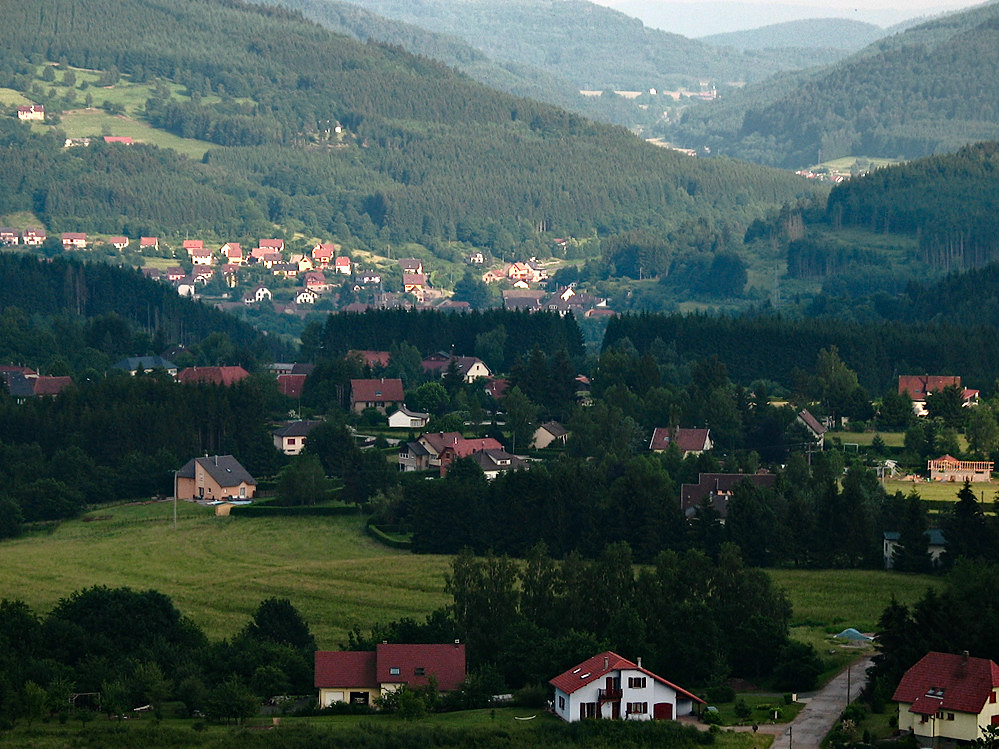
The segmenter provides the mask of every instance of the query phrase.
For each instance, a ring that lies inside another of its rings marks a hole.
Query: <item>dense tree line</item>
[[[222,723],[239,722],[256,714],[263,699],[287,693],[312,692],[312,664],[315,642],[307,625],[287,598],[263,600],[246,626],[227,640],[210,643],[201,631],[175,607],[168,597],[156,591],[97,586],[63,597],[50,613],[40,616],[21,601],[0,600],[0,720],[3,726],[60,716],[64,721],[71,711],[101,711],[109,718],[119,718],[146,704],[161,718],[167,702],[179,702],[187,716],[199,713]],[[87,694],[74,704],[70,695]]]

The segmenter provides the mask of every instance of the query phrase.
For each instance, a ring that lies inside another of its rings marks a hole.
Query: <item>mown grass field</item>
[[[164,148],[170,148],[192,159],[200,160],[211,146],[209,143],[193,139],[186,139],[152,127],[145,123],[126,115],[113,115],[98,109],[69,110],[63,114],[61,122],[58,126],[69,137],[101,136],[107,134],[118,136],[128,136],[139,142]]]
[[[362,517],[256,519],[216,517],[211,509],[184,502],[178,504],[178,528],[173,530],[173,502],[108,506],[48,530],[0,543],[0,598],[25,600],[38,614],[47,613],[59,600],[73,592],[96,584],[161,590],[212,639],[227,637],[244,626],[260,601],[273,596],[289,598],[308,621],[321,648],[337,648],[354,626],[366,630],[375,624],[407,616],[419,619],[448,602],[443,590],[449,559],[443,556],[417,555],[381,546],[364,533]],[[793,636],[827,650],[828,636],[850,626],[870,632],[893,594],[901,603],[914,603],[938,579],[871,570],[774,570],[769,573],[787,591],[794,607]]]

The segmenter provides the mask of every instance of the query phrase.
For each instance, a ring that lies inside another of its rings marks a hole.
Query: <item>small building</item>
[[[966,651],[960,655],[930,651],[904,674],[892,698],[898,707],[898,730],[913,735],[920,747],[952,746],[957,742],[974,742],[984,737],[984,728],[999,725],[999,666],[991,660],[971,657]]]
[[[23,105],[17,107],[17,116],[19,120],[26,121],[44,121],[45,117],[45,113],[44,106],[37,104]]]
[[[568,432],[565,427],[556,421],[548,421],[537,428],[534,433],[533,444],[536,449],[543,449],[555,443],[564,444],[567,442]]]
[[[967,481],[973,483],[983,482],[987,483],[991,482],[991,475],[994,469],[994,461],[961,461],[949,455],[945,455],[936,459],[928,460],[927,469],[931,480],[960,483]]]
[[[941,529],[928,529],[923,533],[927,538],[927,552],[933,567],[939,566],[941,557],[946,550],[946,537]],[[884,531],[883,536],[883,551],[884,569],[889,570],[894,568],[894,560],[895,554],[900,545],[900,533],[896,531]]]
[[[667,428],[659,427],[654,430],[649,448],[652,452],[664,452],[671,446],[676,446],[681,452],[684,457],[690,454],[696,455],[711,450],[713,446],[709,428]]]
[[[0,228],[0,245],[10,246],[11,245],[18,245],[19,241],[19,234],[16,229],[8,227]]]
[[[158,237],[140,236],[139,246],[140,250],[149,249],[154,251],[158,251],[159,247]]]
[[[474,452],[469,456],[481,469],[486,479],[490,481],[494,479],[499,475],[510,471],[528,468],[530,464],[525,460],[502,449],[487,449]]]
[[[384,414],[389,406],[398,408],[404,400],[404,394],[402,380],[397,378],[380,378],[376,379],[351,379],[351,409],[358,414],[368,408],[374,408]]]
[[[130,242],[128,237],[124,236],[113,236],[108,238],[108,243],[112,245],[117,250],[124,250],[129,246]]]
[[[214,258],[212,252],[204,247],[199,249],[192,249],[189,253],[193,265],[198,266],[210,266],[214,264]]]
[[[682,484],[680,499],[681,510],[686,518],[694,517],[698,507],[706,500],[723,520],[727,515],[727,507],[737,485],[745,480],[758,488],[771,488],[777,479],[775,474],[764,472],[754,474],[732,473],[698,473],[698,484]]]
[[[698,705],[704,705],[704,700],[644,668],[640,659],[634,663],[609,650],[594,656],[559,675],[548,682],[554,687],[554,709],[557,716],[568,722],[591,718],[647,721],[652,720],[672,720],[679,716],[692,714]]]
[[[44,243],[47,237],[47,232],[43,229],[25,229],[22,233],[22,240],[24,245],[31,246],[38,246]]]
[[[228,499],[252,499],[256,489],[256,481],[232,455],[216,455],[192,459],[175,473],[175,495],[176,499],[224,501]]]
[[[813,443],[821,450],[824,446],[824,436],[828,429],[815,418],[807,409],[804,409],[796,415],[796,422],[802,425],[807,431],[811,437]]]
[[[424,268],[421,260],[417,258],[404,258],[397,261],[400,269],[403,274],[415,274],[424,275]]]
[[[61,238],[64,249],[85,249],[87,245],[87,236],[85,233],[69,232],[61,233]]]
[[[204,245],[203,240],[184,240],[182,244],[183,249],[190,255],[193,251],[198,250],[204,249]]]
[[[464,644],[456,641],[452,644],[401,644],[379,643],[374,651],[316,651],[314,666],[314,683],[318,691],[319,706],[324,708],[339,703],[374,706],[375,700],[405,686],[416,688],[428,686],[432,677],[439,691],[447,692],[457,690],[465,680],[466,661]]]
[[[411,411],[403,404],[395,411],[388,416],[388,424],[390,428],[409,429],[423,429],[429,421],[430,415],[426,413]]]
[[[244,297],[243,302],[246,304],[252,304],[264,301],[272,301],[272,292],[265,286],[256,286],[251,293]]]
[[[301,397],[308,374],[296,373],[291,373],[280,374],[276,377],[279,391],[284,396],[297,399]]]
[[[340,255],[335,258],[333,265],[335,274],[351,275],[352,271],[351,260],[347,255]]]
[[[962,389],[963,406],[968,407],[977,405],[979,401],[979,391],[962,387],[960,376],[900,375],[898,379],[898,394],[908,394],[912,402],[913,410],[916,416],[923,417],[929,415],[926,407],[927,397],[948,387],[956,387]]]
[[[150,371],[158,369],[164,371],[171,376],[176,376],[178,371],[177,365],[158,355],[148,356],[127,357],[114,364],[113,367],[127,371],[133,376],[138,372]]]
[[[287,455],[292,456],[300,454],[305,444],[309,432],[321,422],[317,421],[292,421],[272,431],[274,447]]]

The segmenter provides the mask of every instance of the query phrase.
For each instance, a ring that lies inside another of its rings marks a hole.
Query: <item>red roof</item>
[[[376,653],[372,651],[315,651],[314,686],[320,688],[378,686],[376,671]]]
[[[430,676],[435,677],[439,689],[443,691],[455,690],[464,682],[466,660],[464,644],[393,644],[381,643],[376,646],[376,651],[347,652],[319,651],[315,652],[315,669],[314,684],[317,688],[356,687],[378,688],[383,684],[395,684],[404,683],[416,686],[428,685]]]
[[[353,403],[366,402],[400,402],[404,400],[404,394],[402,380],[397,378],[382,378],[378,379],[351,379],[351,397]]]
[[[925,401],[928,393],[939,391],[949,386],[961,386],[961,376],[941,376],[917,375],[915,376],[898,376],[898,394],[908,393],[911,399],[915,401]]]
[[[58,394],[65,388],[73,384],[71,377],[67,376],[39,376],[33,380],[34,390],[35,396],[53,396]]]
[[[117,143],[130,145],[134,143],[133,138],[129,136],[104,136],[104,143]]]
[[[571,694],[584,686],[599,680],[609,673],[624,670],[636,670],[671,688],[685,697],[699,703],[704,704],[703,700],[678,686],[642,667],[622,657],[611,651],[605,651],[577,665],[549,681],[551,685],[567,694]]]
[[[439,690],[450,691],[457,689],[465,679],[465,668],[466,660],[464,643],[444,644],[393,644],[381,643],[376,646],[376,658],[377,678],[379,683],[405,683],[419,687],[428,683],[428,677],[432,675],[436,678]],[[394,669],[398,669],[398,673],[394,673]]]
[[[261,239],[259,242],[259,248],[268,248],[280,250],[284,249],[284,239]]]
[[[346,354],[349,357],[362,359],[368,366],[375,367],[388,367],[390,360],[390,351],[362,350],[351,350]]]
[[[302,392],[307,375],[301,374],[282,374],[277,377],[279,390],[283,395],[294,398],[300,397]]]
[[[185,250],[199,249],[203,249],[203,240],[184,240],[182,245]]]
[[[194,384],[209,383],[229,386],[249,376],[248,372],[240,366],[211,366],[207,367],[191,367],[181,370],[176,376],[178,381],[184,384]]]
[[[670,444],[674,444],[683,452],[704,451],[709,437],[709,428],[665,428],[659,427],[654,430],[649,449],[653,451],[667,450]]]
[[[999,685],[999,666],[991,660],[931,651],[905,673],[892,699],[896,702],[911,704],[910,711],[919,714],[931,714],[943,709],[979,715],[993,690]]]
[[[140,238],[140,247],[149,247],[154,246],[158,244],[158,237],[148,237],[144,236]]]

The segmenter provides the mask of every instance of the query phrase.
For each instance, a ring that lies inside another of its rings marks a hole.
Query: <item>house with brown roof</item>
[[[25,229],[22,233],[22,240],[24,245],[31,246],[37,246],[43,244],[47,237],[47,232],[43,229]]]
[[[737,485],[745,480],[759,488],[768,488],[773,486],[776,480],[776,475],[768,472],[760,472],[755,474],[731,473],[698,473],[698,484],[682,484],[680,498],[681,510],[686,518],[693,517],[698,507],[706,500],[723,520],[727,515],[727,507]]]
[[[652,452],[663,452],[675,445],[681,452],[684,457],[690,454],[696,455],[711,450],[713,446],[709,428],[695,428],[659,427],[654,430],[649,448]]]
[[[158,237],[141,236],[140,239],[139,246],[140,250],[146,249],[159,250]]]
[[[439,353],[429,357],[422,362],[424,371],[428,373],[436,373],[443,378],[450,370],[453,362],[455,370],[462,378],[464,382],[470,384],[479,378],[487,378],[491,376],[491,372],[486,364],[480,358],[465,356],[451,356],[445,353]]]
[[[374,705],[377,699],[405,687],[419,688],[429,685],[432,677],[438,690],[447,692],[457,690],[465,680],[466,661],[464,644],[457,641],[451,644],[401,644],[379,643],[374,651],[316,651],[314,665],[314,683],[319,692],[319,707],[327,707],[339,703]]]
[[[610,650],[596,655],[562,673],[549,681],[554,689],[554,712],[567,723],[592,718],[644,721],[653,720],[673,720],[680,716],[691,714],[705,702],[692,693],[674,684],[643,667],[640,659],[633,663]]]
[[[19,120],[26,121],[44,121],[45,117],[45,113],[44,106],[35,104],[29,105],[21,105],[17,107],[17,116]]]
[[[210,266],[214,264],[214,258],[211,251],[205,248],[191,250],[189,254],[193,265]]]
[[[416,258],[404,258],[397,261],[399,267],[403,274],[415,274],[424,275],[424,268],[420,259]]]
[[[402,380],[397,378],[380,378],[376,379],[351,379],[351,410],[359,414],[367,408],[374,408],[385,414],[388,407],[398,407],[404,400],[404,394]]]
[[[555,443],[563,445],[566,443],[568,435],[566,428],[557,421],[548,421],[537,428],[534,433],[533,438],[533,446],[537,449],[543,449]]]
[[[283,239],[275,238],[270,239],[260,239],[258,246],[261,248],[278,252],[283,252],[285,248],[285,243]]]
[[[125,236],[113,236],[108,238],[108,243],[112,245],[115,249],[120,250],[126,249],[130,243],[129,238]]]
[[[183,384],[212,384],[230,386],[250,376],[242,366],[214,366],[200,367],[196,366],[186,368],[177,373],[177,380]]]
[[[175,498],[180,499],[198,499],[220,501],[231,499],[252,499],[256,489],[256,481],[232,455],[198,457],[191,460],[175,473]]]
[[[807,409],[804,409],[797,414],[796,421],[804,427],[811,437],[813,443],[820,449],[824,446],[824,436],[828,429],[813,416]]]
[[[366,350],[351,350],[347,352],[347,358],[359,359],[365,364],[373,368],[384,368],[388,366],[390,361],[390,351]]]
[[[960,655],[930,651],[904,674],[892,698],[898,707],[898,730],[913,734],[918,745],[924,747],[950,746],[955,742],[973,742],[983,737],[985,727],[999,726],[999,666],[991,660],[971,657],[966,651]]]
[[[16,229],[9,227],[2,227],[0,230],[0,245],[17,245],[19,242],[19,235]]]
[[[413,443],[401,445],[398,459],[400,471],[417,471],[439,469],[441,476],[445,475],[449,465],[458,459],[471,456],[476,452],[484,450],[502,450],[502,445],[494,438],[480,438],[466,439],[458,432],[425,432]]]
[[[87,236],[85,233],[69,232],[61,233],[61,238],[64,249],[85,249],[87,245]]]
[[[330,285],[322,271],[311,270],[304,274],[304,286],[308,289],[320,294],[330,290]]]
[[[293,398],[297,399],[301,397],[307,377],[307,374],[295,373],[288,373],[277,375],[277,381],[279,392],[287,397]]]
[[[411,294],[420,302],[424,301],[426,288],[426,277],[421,273],[410,273],[404,272],[402,278],[403,288],[403,292]]]

